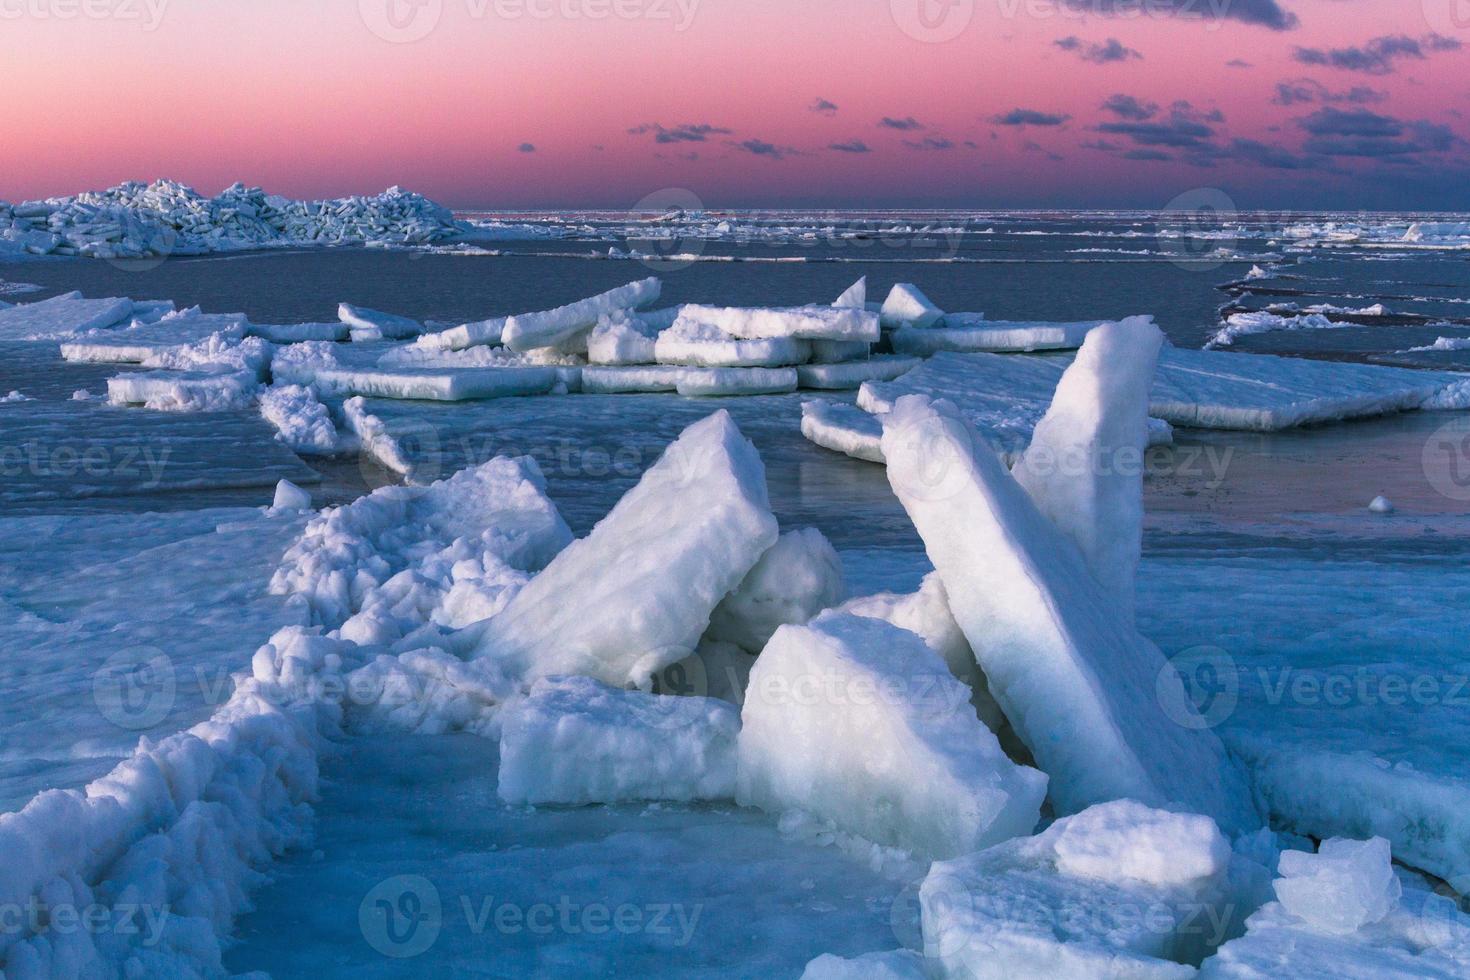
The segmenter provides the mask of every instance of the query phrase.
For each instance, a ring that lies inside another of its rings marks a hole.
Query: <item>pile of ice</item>
[[[10,205],[0,201],[0,240],[32,254],[76,255],[122,259],[152,256],[191,255],[295,245],[405,245],[431,242],[459,236],[467,230],[448,210],[417,194],[394,187],[379,195],[322,201],[293,200],[236,183],[212,199],[176,181],[160,180],[151,183],[127,182],[107,190]]]

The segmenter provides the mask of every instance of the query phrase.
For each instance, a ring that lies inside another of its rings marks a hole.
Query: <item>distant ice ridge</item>
[[[444,240],[463,234],[469,227],[455,220],[450,211],[420,195],[395,187],[372,197],[357,196],[325,201],[293,200],[236,183],[213,199],[183,184],[167,179],[150,183],[128,182],[106,190],[16,204],[0,203],[0,249],[39,255],[78,255],[109,259],[208,254],[217,252],[304,245],[410,245]]]

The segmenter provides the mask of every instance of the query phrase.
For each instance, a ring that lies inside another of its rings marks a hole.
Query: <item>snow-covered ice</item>
[[[601,315],[596,326],[589,335],[587,355],[590,363],[598,365],[640,365],[656,363],[656,342],[661,332],[672,326],[677,316],[677,306],[665,310],[642,313],[626,310],[615,310]]]
[[[351,338],[355,343],[381,340],[397,340],[415,338],[424,332],[425,326],[419,321],[406,317],[341,302],[338,309],[339,320],[348,327]]]
[[[168,314],[154,322],[136,323],[124,329],[97,331],[60,344],[61,357],[69,361],[96,363],[142,363],[156,356],[208,342],[217,335],[223,341],[238,341],[244,338],[248,321],[242,314],[205,314],[195,308]]]
[[[726,333],[717,327],[681,316],[670,328],[659,333],[654,344],[655,360],[662,364],[717,368],[726,367],[781,367],[802,364],[811,357],[811,348],[807,341],[783,337],[756,339],[740,339]]]
[[[277,439],[300,455],[332,455],[339,447],[339,437],[329,411],[310,388],[298,385],[280,385],[264,389],[259,396],[260,411],[263,418],[277,429]]]
[[[818,400],[802,402],[801,432],[808,440],[819,446],[862,460],[879,463],[884,461],[882,450],[882,424],[879,417],[848,404]]]
[[[17,304],[0,310],[0,340],[29,340],[60,339],[93,330],[110,327],[126,321],[134,313],[134,304],[130,299],[122,298],[85,299],[80,292],[72,292],[38,302]]]
[[[251,404],[259,387],[258,379],[253,372],[217,373],[165,370],[123,373],[108,380],[108,399],[111,404],[120,406],[139,405],[151,410],[181,412],[219,412],[245,409]]]
[[[634,309],[652,304],[660,297],[662,286],[660,280],[650,277],[553,310],[510,316],[504,327],[502,340],[509,349],[522,352],[547,347],[585,347],[585,337],[579,345],[576,339],[594,328],[602,315],[617,310]]]
[[[633,366],[590,366],[581,370],[583,393],[602,394],[673,392],[678,388],[680,380],[689,369],[659,365],[637,365]]]
[[[876,315],[866,310],[847,307],[817,306],[778,308],[759,307],[751,308],[720,307],[691,304],[681,307],[675,328],[683,324],[690,328],[697,325],[716,329],[734,338],[748,340],[789,339],[875,342],[880,339],[879,319]]]
[[[681,396],[698,397],[776,394],[794,392],[798,386],[798,377],[795,368],[688,368],[678,375],[676,390]]]

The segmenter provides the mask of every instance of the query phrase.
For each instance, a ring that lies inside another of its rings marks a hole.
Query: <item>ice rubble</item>
[[[421,322],[402,316],[341,302],[338,309],[339,320],[348,327],[350,338],[355,342],[367,342],[387,339],[398,340],[415,338],[424,332],[425,328]]]
[[[948,404],[908,395],[884,419],[883,447],[889,481],[924,540],[927,553],[944,582],[952,610],[975,651],[998,703],[1051,781],[1051,798],[1062,813],[1075,813],[1094,803],[1129,797],[1152,805],[1178,804],[1211,816],[1232,834],[1254,830],[1262,823],[1243,771],[1193,711],[1180,680],[1154,645],[1140,635],[1089,571],[1078,547],[1049,522],[978,434]],[[1112,474],[1082,474],[1094,480],[1120,479]]]
[[[603,314],[589,336],[587,356],[591,364],[612,366],[653,364],[657,361],[656,342],[661,332],[672,326],[678,311],[677,307],[643,314],[627,310],[618,310]]]
[[[0,310],[0,340],[38,340],[67,338],[77,334],[113,326],[127,320],[134,312],[134,301],[124,298],[84,299],[80,292],[72,292],[34,303],[20,304]]]
[[[190,255],[284,246],[357,244],[417,244],[459,236],[469,228],[455,221],[449,211],[419,195],[394,187],[375,197],[354,197],[316,202],[291,200],[236,183],[212,199],[174,181],[161,180],[148,184],[130,181],[104,191],[9,205],[0,201],[0,243],[16,241],[35,254],[79,255],[122,259],[149,256]]]
[[[776,521],[770,512],[762,461],[725,412],[719,412],[687,429],[587,537],[572,544],[510,601],[505,610],[485,624],[476,655],[510,674],[530,680],[560,674],[581,674],[618,686],[646,683],[654,672],[693,653],[716,605],[739,584],[777,539]]]
[[[923,329],[933,326],[944,316],[944,312],[936,306],[912,283],[898,283],[893,287],[881,308],[881,324],[884,329],[895,330],[901,328]]]
[[[654,344],[654,358],[660,364],[705,367],[785,367],[804,363],[812,356],[809,342],[785,337],[758,339],[739,339],[714,326],[681,316],[670,328],[659,333]]]
[[[509,349],[520,352],[549,347],[574,349],[586,347],[585,337],[579,338],[596,326],[601,316],[616,310],[634,309],[656,302],[661,292],[661,283],[656,277],[650,277],[553,310],[510,316],[505,323],[502,340]]]
[[[503,718],[498,793],[506,803],[575,805],[645,800],[687,801],[732,798],[736,786],[736,739],[740,729],[739,709],[724,701],[703,697],[682,697],[614,689],[589,678],[571,677],[539,680],[527,696],[508,705]]]
[[[339,437],[329,411],[319,400],[312,389],[298,385],[275,385],[263,390],[259,397],[261,416],[276,428],[278,440],[299,454],[319,456],[331,455],[339,449]]]
[[[970,710],[970,689],[956,681],[943,661],[917,636],[880,620],[844,614],[827,614],[805,626],[781,626],[755,663],[745,696],[739,742],[738,802],[779,813],[793,811],[827,822],[840,831],[882,846],[902,849],[924,859],[953,857],[1029,832],[1036,824],[1048,781],[1044,774],[1009,761],[996,738]]]
[[[763,555],[738,586],[712,612],[705,640],[729,643],[757,656],[780,626],[805,624],[819,613],[838,604],[845,596],[845,585],[841,560],[827,539],[813,527],[786,533]]]
[[[1333,321],[1318,312],[1283,316],[1273,312],[1261,311],[1235,313],[1229,316],[1222,327],[1207,341],[1206,349],[1231,346],[1239,337],[1279,331],[1309,329],[1330,329],[1351,325]]]

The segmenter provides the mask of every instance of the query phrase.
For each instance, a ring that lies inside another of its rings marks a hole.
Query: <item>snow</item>
[[[587,394],[612,394],[648,392],[674,392],[678,387],[680,380],[689,369],[677,367],[650,365],[646,366],[607,367],[587,367],[582,370],[582,391]]]
[[[735,787],[737,738],[740,727],[739,710],[727,702],[703,697],[680,697],[614,689],[584,676],[539,680],[527,697],[506,706],[500,746],[499,798],[508,803],[578,805],[646,800],[688,801],[733,798]]]
[[[1095,803],[1128,797],[1153,805],[1176,803],[1213,817],[1231,834],[1255,830],[1261,822],[1243,772],[1214,734],[1199,722],[1178,678],[1154,645],[1140,635],[1090,574],[1076,546],[1041,513],[995,455],[952,406],[911,395],[900,400],[884,421],[883,446],[889,481],[924,540],[927,553],[944,582],[952,610],[975,651],[998,703],[1051,781],[1051,799],[1061,813],[1075,813]]]
[[[926,980],[927,976],[922,955],[911,950],[897,950],[892,952],[872,953],[849,959],[827,954],[810,961],[801,976],[801,980]]]
[[[819,446],[865,461],[882,463],[882,424],[878,417],[850,405],[820,400],[802,402],[801,433],[810,441]]]
[[[1086,321],[1070,323],[1037,323],[994,321],[965,325],[961,315],[949,314],[936,326],[924,328],[906,327],[896,330],[891,339],[896,353],[925,356],[944,351],[975,352],[1028,352],[1044,350],[1075,349],[1080,346],[1090,330],[1108,321]]]
[[[1337,935],[1348,935],[1383,920],[1398,904],[1403,890],[1392,868],[1390,843],[1380,836],[1364,841],[1337,838],[1322,841],[1316,854],[1299,851],[1282,852],[1278,869],[1281,876],[1273,883],[1277,898],[1285,912],[1302,920],[1311,930]]]
[[[1149,318],[1137,317],[1093,329],[1058,384],[1050,408],[1035,429],[1030,445],[1011,473],[1042,515],[1079,547],[1088,570],[1113,604],[1132,618],[1136,572],[1141,552],[1143,512],[1143,455],[1148,443],[1149,394],[1164,336]]]
[[[755,663],[745,697],[740,737],[738,802],[776,813],[799,812],[873,844],[905,850],[922,860],[957,856],[1032,831],[1048,784],[1045,774],[1012,763],[969,706],[970,690],[953,678],[943,661],[916,636],[877,619],[830,613],[805,626],[781,626]]]
[[[72,292],[34,303],[20,304],[0,309],[0,340],[29,340],[60,339],[93,330],[110,327],[125,321],[134,311],[133,301],[125,298],[84,299],[80,292]]]
[[[781,367],[804,363],[812,356],[809,342],[783,337],[760,339],[738,339],[711,325],[680,316],[670,328],[660,333],[654,343],[655,358],[660,364],[706,367]]]
[[[780,625],[804,625],[819,613],[836,605],[845,597],[845,582],[840,558],[825,537],[813,527],[785,533],[759,560],[736,589],[713,610],[705,640],[732,644],[753,655],[758,655]]]
[[[196,343],[174,347],[163,347],[147,355],[141,362],[142,366],[177,371],[199,371],[209,373],[247,373],[257,380],[264,378],[272,359],[272,346],[259,338],[234,339],[228,333],[215,333]]]
[[[795,391],[799,385],[795,368],[688,368],[679,375],[676,389],[681,396],[698,397],[779,394]]]
[[[333,455],[339,449],[339,438],[329,411],[319,400],[312,389],[298,385],[278,385],[261,390],[259,397],[260,411],[263,418],[277,429],[277,439],[298,454],[316,456]]]
[[[984,851],[933,865],[920,888],[924,949],[934,975],[949,978],[1163,978],[1184,980],[1195,975],[1192,963],[1239,926],[1237,920],[1250,910],[1239,908],[1240,891],[1231,881],[1231,849],[1209,818],[1150,809],[1130,800],[1098,805],[1057,822],[1038,836],[1012,840]]]
[[[415,338],[424,332],[425,327],[421,322],[406,317],[341,302],[338,309],[339,320],[349,328],[351,339],[355,342]]]
[[[892,289],[883,303],[880,316],[883,329],[903,328],[922,329],[934,326],[945,314],[927,298],[917,286],[910,283],[897,283]]]
[[[506,347],[521,352],[545,347],[570,348],[579,346],[575,338],[595,327],[603,314],[622,309],[632,309],[649,305],[658,300],[662,287],[658,278],[650,277],[553,310],[512,316],[506,322],[502,338]]]
[[[827,390],[855,389],[870,381],[892,381],[920,365],[921,361],[916,358],[893,356],[878,356],[862,360],[851,360],[841,363],[821,363],[803,364],[796,367],[800,387]]]
[[[677,307],[641,315],[624,309],[602,314],[589,336],[587,356],[590,363],[600,365],[636,365],[651,364],[656,361],[656,341],[660,333],[672,325],[677,315]]]
[[[718,412],[687,429],[587,537],[572,544],[510,601],[506,609],[486,624],[475,655],[507,674],[531,680],[563,673],[589,676],[617,686],[644,684],[655,672],[693,653],[716,605],[741,582],[778,537],[775,519],[770,512],[763,464],[726,412]]]
[[[719,307],[690,304],[681,307],[673,329],[692,329],[697,326],[713,328],[737,339],[750,340],[790,339],[877,342],[880,336],[878,317],[866,310],[843,307],[817,306],[782,308],[749,308]]]
[[[1206,349],[1229,346],[1241,337],[1284,330],[1331,329],[1346,325],[1329,319],[1321,313],[1282,316],[1271,312],[1259,311],[1235,313],[1228,317],[1223,327],[1214,334],[1206,345]]]
[[[178,412],[212,412],[235,411],[247,408],[254,400],[259,384],[255,372],[213,373],[190,371],[146,371],[125,373],[108,379],[108,402],[117,406],[140,405],[150,410]]]

